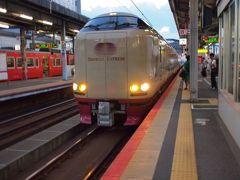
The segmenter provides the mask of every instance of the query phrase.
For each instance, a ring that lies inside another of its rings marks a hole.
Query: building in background
[[[167,42],[174,48],[175,48],[175,49],[179,55],[183,53],[183,47],[179,44],[179,40],[175,39],[166,39]]]
[[[78,13],[79,14],[81,14],[81,0],[51,0],[54,2],[65,7]]]

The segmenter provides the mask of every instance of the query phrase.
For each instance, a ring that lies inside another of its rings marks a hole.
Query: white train
[[[127,13],[109,13],[98,16],[89,21],[79,32],[76,37],[75,44],[75,72],[73,82],[73,86],[74,94],[79,104],[80,118],[80,122],[86,124],[92,124],[95,120],[101,126],[112,126],[116,123],[126,125],[136,125],[141,122],[151,106],[160,89],[170,76],[175,75],[179,67],[176,51],[152,28],[137,16]]]

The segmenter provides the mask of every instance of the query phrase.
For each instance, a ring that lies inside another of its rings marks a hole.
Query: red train
[[[42,52],[32,51],[28,51],[26,52],[27,72],[27,78],[29,79],[47,77],[58,76],[62,75],[62,57],[61,53]],[[0,53],[5,53],[6,55],[6,60],[8,75],[8,80],[22,80],[23,78],[23,62],[20,51],[6,50],[0,50]],[[72,69],[74,65],[74,61],[73,54],[67,54],[67,62],[68,76],[72,75],[71,74],[71,69]]]

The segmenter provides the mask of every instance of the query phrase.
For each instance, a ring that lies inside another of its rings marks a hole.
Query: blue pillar
[[[61,37],[61,46],[62,62],[62,80],[68,80],[67,73],[67,64],[66,60],[67,62],[66,53],[66,44],[65,39],[66,33],[65,22],[63,19],[63,23]]]
[[[20,36],[21,42],[20,46],[21,50],[22,60],[23,65],[22,66],[23,75],[23,79],[26,80],[28,79],[27,74],[27,67],[26,52],[26,30],[24,28],[20,28]]]

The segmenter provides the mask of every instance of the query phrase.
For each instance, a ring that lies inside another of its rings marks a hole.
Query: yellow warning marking
[[[204,108],[216,108],[218,105],[218,99],[214,98],[199,98],[197,99],[201,101],[200,102],[196,101],[198,102],[193,102],[192,105],[195,106],[197,105],[200,109],[202,106],[202,108],[206,107]],[[206,102],[202,103],[201,100],[206,100],[209,102]]]
[[[180,111],[176,138],[173,162],[171,173],[171,180],[196,180],[198,179],[197,175],[196,160],[195,152],[194,137],[193,133],[192,116],[191,108],[190,103],[182,103],[180,107]],[[182,99],[184,99],[189,100],[190,96],[188,91],[183,91],[182,95]]]
[[[208,98],[210,104],[213,105],[218,105],[218,99],[216,98]]]
[[[190,99],[190,95],[189,90],[183,90],[182,93],[182,100],[189,100]]]

